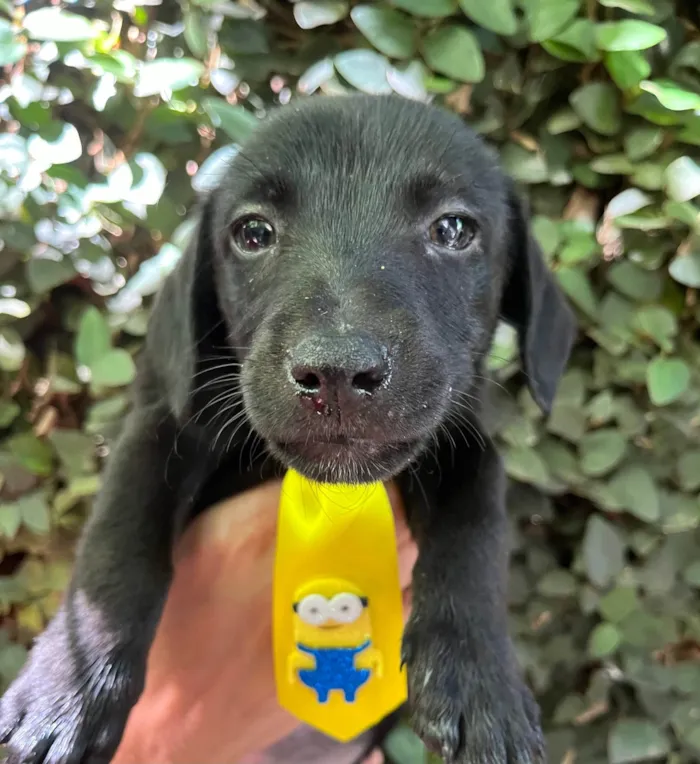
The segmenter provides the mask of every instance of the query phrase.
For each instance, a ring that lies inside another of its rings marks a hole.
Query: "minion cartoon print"
[[[293,470],[287,470],[281,489],[275,552],[273,588],[273,644],[275,680],[279,705],[300,721],[341,742],[348,742],[378,723],[407,700],[407,678],[400,659],[404,614],[393,513],[387,489],[382,483],[354,485],[316,484]]]
[[[381,655],[372,643],[372,630],[368,598],[350,582],[338,579],[320,579],[310,583],[298,591],[293,603],[295,650],[289,657],[288,668],[290,681],[297,680],[316,693],[317,702],[326,704],[332,691],[341,692],[346,703],[354,703],[358,692],[371,678],[373,671],[381,678],[383,669]]]

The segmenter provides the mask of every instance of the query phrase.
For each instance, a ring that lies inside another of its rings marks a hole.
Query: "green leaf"
[[[462,26],[448,25],[437,29],[426,36],[424,43],[424,54],[426,62],[431,69],[453,79],[465,82],[481,82],[485,74],[485,63],[477,39],[469,30]]]
[[[21,412],[20,406],[15,401],[6,399],[0,398],[0,429],[6,428],[10,426],[14,420],[18,417]]]
[[[624,567],[626,546],[623,538],[618,530],[610,523],[597,514],[589,516],[584,536],[582,550],[585,569],[589,580],[598,587],[608,586],[622,571]]]
[[[388,734],[383,746],[386,753],[392,762],[403,764],[424,764],[426,753],[425,748],[421,740],[418,736],[410,727],[405,724],[398,724]]]
[[[663,166],[648,162],[644,162],[636,165],[634,171],[631,175],[630,181],[641,187],[650,190],[660,190],[663,186]]]
[[[480,0],[459,0],[459,4],[466,15],[483,28],[488,29],[498,34],[509,36],[514,34],[517,30],[517,19],[513,9],[512,0],[491,0],[484,2]]]
[[[117,348],[100,357],[91,367],[91,382],[94,387],[117,387],[130,384],[135,379],[135,365],[131,356],[125,349]]]
[[[608,739],[608,756],[610,764],[632,764],[636,762],[647,761],[660,758],[667,755],[671,751],[669,740],[663,731],[650,721],[641,719],[624,719],[615,723],[610,732]]]
[[[533,449],[523,446],[514,446],[506,449],[504,457],[507,472],[512,478],[536,485],[546,485],[550,479],[549,471],[542,457]]]
[[[416,49],[416,31],[412,22],[402,13],[387,7],[371,5],[358,5],[353,8],[350,15],[356,26],[374,47],[388,57],[401,59],[411,57]]]
[[[700,146],[700,120],[695,119],[681,129],[679,131],[676,135],[677,140],[683,142],[691,144],[691,145]]]
[[[631,229],[641,231],[652,231],[667,230],[670,224],[670,220],[666,214],[657,211],[653,209],[646,209],[636,213],[621,216],[616,221],[617,226],[622,229]],[[634,177],[639,180],[638,172]]]
[[[102,484],[102,477],[98,474],[92,475],[80,475],[71,479],[68,483],[65,489],[60,490],[54,497],[52,506],[57,515],[62,515],[70,510],[83,499],[94,496],[99,490]]]
[[[110,178],[121,172],[125,174],[128,188],[122,192],[121,199],[133,204],[150,205],[156,204],[160,201],[165,186],[167,173],[163,165],[157,157],[149,153],[141,152],[134,155],[133,159],[127,164],[120,165]]]
[[[219,31],[218,38],[223,50],[229,55],[237,56],[267,56],[271,53],[269,40],[270,32],[266,25],[262,21],[248,18],[237,20],[233,23],[223,25]]]
[[[555,569],[547,573],[538,581],[537,590],[542,596],[555,598],[570,597],[576,594],[578,588],[576,578],[566,570],[562,569]]]
[[[334,63],[337,70],[347,82],[357,89],[369,94],[387,94],[391,92],[391,88],[386,77],[390,67],[387,59],[374,51],[362,49],[343,51],[335,56]]]
[[[654,5],[650,0],[599,0],[600,4],[606,7],[622,9],[630,13],[641,15],[648,15],[653,16],[656,12]]]
[[[629,302],[613,292],[609,292],[602,300],[597,320],[600,326],[604,329],[606,336],[626,340],[631,339],[631,335],[629,329],[633,314],[633,307]]]
[[[101,312],[95,306],[90,306],[83,313],[80,320],[76,337],[74,350],[76,363],[89,367],[100,358],[110,351],[112,346],[110,329]]]
[[[565,439],[575,443],[579,441],[586,431],[586,419],[584,411],[579,407],[570,405],[557,403],[553,408],[547,423],[547,427],[548,431],[556,434]]]
[[[615,401],[611,392],[607,390],[599,393],[592,398],[590,400],[586,406],[585,411],[592,425],[597,426],[609,422],[613,417],[615,413]]]
[[[221,128],[234,142],[241,143],[247,140],[259,123],[258,118],[243,106],[229,104],[221,99],[215,98],[204,98],[201,104],[207,112],[215,128]]]
[[[38,534],[47,534],[50,529],[50,511],[45,496],[39,492],[34,494],[20,498],[17,503],[19,507],[23,524],[31,531]]]
[[[561,228],[559,222],[544,216],[534,216],[531,221],[531,228],[537,242],[547,257],[550,258],[555,254],[562,242],[562,237]]]
[[[143,63],[139,71],[133,94],[139,97],[145,97],[153,95],[165,94],[169,91],[176,91],[186,87],[195,86],[206,69],[201,62],[191,58],[163,58]]]
[[[414,15],[429,18],[439,18],[448,16],[454,13],[457,7],[457,0],[391,0],[391,4]]]
[[[127,285],[126,289],[132,289],[142,295],[157,291],[164,279],[172,270],[181,257],[181,250],[167,242],[156,256],[142,263],[136,275],[131,278]],[[238,152],[238,147],[228,144],[211,153],[201,165],[192,180],[192,188],[199,194],[206,194],[216,190],[227,172],[233,158]]]
[[[23,23],[24,29],[28,36],[35,40],[46,40],[56,42],[74,42],[94,39],[100,32],[99,28],[85,17],[74,14],[57,7],[46,7],[27,13]]]
[[[20,300],[16,298],[0,298],[0,315],[4,315],[11,316],[15,318],[25,318],[31,314],[31,309],[28,303],[23,300]]]
[[[597,625],[591,633],[588,643],[588,653],[592,658],[597,659],[607,657],[613,654],[622,642],[622,635],[615,625],[608,623],[602,623]]]
[[[678,459],[677,469],[679,485],[684,492],[693,492],[700,488],[700,449],[692,449],[681,454]]]
[[[579,9],[579,0],[520,0],[522,5],[529,28],[529,39],[534,42],[541,42],[557,35],[577,13]]]
[[[695,497],[691,497],[678,493],[666,494],[660,526],[661,531],[666,534],[680,534],[694,530],[700,526],[700,505]]]
[[[26,432],[15,435],[6,440],[5,444],[9,451],[19,464],[33,474],[46,477],[52,473],[54,453],[52,449],[48,444],[37,437],[31,432]]]
[[[6,21],[0,18],[0,67],[11,65],[19,61],[25,56],[27,49],[26,45],[16,39],[12,25]]]
[[[387,79],[394,92],[406,98],[423,102],[428,100],[426,81],[427,69],[422,61],[417,60],[413,60],[406,66],[390,68],[387,74]]]
[[[588,19],[574,19],[574,21],[561,32],[550,39],[542,41],[542,46],[552,55],[566,61],[578,62],[595,61],[599,56],[595,42],[595,25]]]
[[[196,56],[203,59],[207,54],[209,47],[208,43],[209,31],[207,16],[195,9],[184,12],[184,37],[191,52]]]
[[[695,231],[700,233],[700,219],[698,216],[698,208],[693,204],[689,202],[677,202],[670,200],[666,200],[663,204],[663,211],[667,216],[683,223]]]
[[[497,326],[494,336],[488,362],[489,369],[497,369],[504,368],[516,358],[517,352],[517,332],[513,328],[501,320]]]
[[[20,506],[18,502],[0,503],[0,533],[4,537],[10,539],[14,539],[21,525],[22,518]]]
[[[98,401],[91,406],[87,413],[87,420],[85,426],[86,432],[100,434],[113,423],[123,418],[123,416],[128,406],[128,400],[126,396],[122,395],[117,395]]]
[[[599,82],[593,82],[580,87],[571,94],[569,100],[573,108],[585,124],[603,135],[615,135],[620,131],[622,124],[622,115],[618,92],[611,84]]]
[[[621,51],[619,52],[609,52],[604,54],[604,63],[616,85],[623,90],[628,90],[636,87],[651,74],[651,66],[644,55],[637,51]]]
[[[78,130],[70,123],[53,123],[49,129],[42,131],[42,135],[36,133],[30,137],[27,143],[27,149],[30,156],[39,161],[47,167],[54,165],[70,163],[82,157],[82,146]]]
[[[635,171],[635,167],[624,154],[610,154],[612,155],[602,156],[597,158],[590,163],[590,168],[596,172],[605,175],[627,175],[631,174]]]
[[[340,0],[302,0],[295,3],[293,11],[295,19],[299,27],[306,30],[333,24],[342,19],[347,15],[348,8],[347,3]]]
[[[642,90],[651,94],[667,109],[674,111],[685,111],[689,110],[700,109],[700,94],[689,91],[680,87],[674,82],[670,80],[660,79],[656,80],[646,80],[641,82],[639,86]]]
[[[670,198],[680,202],[689,201],[700,195],[700,166],[693,160],[690,157],[682,156],[673,161],[667,166],[665,174],[667,192]]]
[[[323,85],[329,82],[335,75],[332,58],[324,58],[314,64],[306,70],[298,80],[297,87],[300,93],[307,95],[313,94]]]
[[[119,82],[133,84],[138,72],[138,60],[132,55],[126,51],[119,49],[106,54],[96,53],[90,57],[89,62],[93,68],[93,73],[97,74],[106,73],[113,74]]]
[[[617,430],[607,428],[588,433],[582,438],[579,444],[579,449],[581,457],[581,469],[587,475],[595,477],[604,475],[612,470],[624,457],[627,446],[625,437]]]
[[[679,283],[692,288],[700,288],[700,252],[694,251],[689,253],[676,255],[669,265],[669,272],[673,279]]]
[[[623,138],[626,153],[630,160],[637,161],[648,157],[655,153],[662,143],[664,138],[664,131],[656,126],[646,125],[633,128],[626,133]]]
[[[641,606],[640,600],[635,589],[629,586],[617,586],[600,599],[598,606],[598,610],[603,618],[609,622],[615,623],[619,623]]]
[[[655,482],[647,470],[637,465],[628,465],[619,470],[614,476],[610,483],[610,487],[622,507],[626,509],[629,513],[646,522],[656,522],[661,516],[659,496]]]
[[[700,561],[697,561],[690,564],[684,571],[683,576],[686,583],[697,588],[700,588]]]
[[[565,107],[551,114],[546,123],[546,128],[551,134],[556,135],[572,131],[578,129],[582,123],[580,118],[573,109],[569,107]]]
[[[636,313],[633,321],[635,329],[641,334],[649,337],[666,352],[670,352],[673,347],[672,338],[676,336],[678,329],[676,317],[670,310],[662,306],[651,305],[640,308]]]
[[[95,470],[94,454],[95,446],[93,437],[77,430],[61,429],[56,428],[50,433],[49,438],[57,453],[62,465],[69,476],[81,475]]]
[[[644,21],[632,19],[602,23],[597,26],[596,35],[598,47],[605,51],[638,51],[656,46],[667,38],[667,33],[663,28]]]
[[[653,200],[650,196],[635,188],[628,188],[616,195],[608,204],[605,213],[607,217],[614,219],[626,215],[630,215],[652,204]]]
[[[572,302],[590,318],[596,318],[599,307],[596,295],[592,287],[589,277],[581,270],[574,267],[559,267],[556,272],[557,279],[560,285]]]
[[[18,673],[26,662],[27,656],[27,650],[23,645],[14,643],[3,646],[0,651],[0,673],[7,683],[14,680]],[[16,590],[17,594],[16,598],[12,596],[9,599],[13,602],[20,602],[22,597],[18,594],[21,590],[15,579],[10,579],[4,582],[7,586],[2,589]],[[0,595],[0,599],[8,601],[4,591]]]
[[[545,157],[541,152],[531,151],[516,143],[506,143],[501,152],[501,162],[503,167],[513,179],[522,183],[533,184],[546,182],[549,176]]]
[[[22,367],[26,354],[26,350],[21,337],[17,331],[13,328],[9,327],[0,327],[0,368],[4,371],[13,372],[17,371]]]
[[[617,262],[607,273],[608,281],[622,294],[639,301],[656,301],[661,293],[662,286],[658,272],[648,271],[627,260]]]
[[[690,382],[691,372],[686,362],[679,358],[671,358],[658,356],[649,363],[646,377],[648,390],[652,403],[656,406],[665,406],[679,399],[687,389]]]

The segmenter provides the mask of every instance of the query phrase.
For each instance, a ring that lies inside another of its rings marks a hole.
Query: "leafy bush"
[[[72,8],[17,6],[0,0],[0,505],[0,608],[0,676],[4,687],[25,659],[25,647],[55,610],[70,571],[71,546],[100,484],[100,468],[127,405],[124,388],[134,378],[133,356],[144,334],[150,297],[180,254],[192,225],[186,214],[197,193],[210,185],[232,142],[244,140],[271,105],[317,92],[344,93],[352,88],[447,103],[501,149],[504,165],[530,195],[537,237],[580,317],[581,339],[549,420],[544,422],[520,382],[512,332],[500,329],[492,359],[495,400],[493,426],[508,465],[515,544],[511,595],[513,623],[523,664],[543,706],[552,762],[622,764],[660,758],[678,764],[700,757],[700,347],[697,334],[700,251],[700,19],[695,1],[642,0],[394,0],[390,2],[191,0],[181,8],[129,0]],[[399,764],[423,761],[422,750],[404,729],[388,741],[389,755]]]

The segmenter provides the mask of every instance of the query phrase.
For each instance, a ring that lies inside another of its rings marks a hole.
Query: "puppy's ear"
[[[156,378],[160,394],[165,394],[170,409],[178,420],[186,413],[193,388],[199,359],[214,330],[222,324],[214,283],[211,214],[211,201],[205,200],[201,205],[198,220],[187,247],[172,272],[168,275],[157,296],[149,322],[145,360],[150,372],[150,378]]]
[[[519,196],[513,182],[508,178],[508,201],[510,216],[507,245],[508,251],[509,270],[501,302],[501,316],[517,330],[519,340],[522,365],[528,379],[528,385],[535,401],[546,414],[550,412],[558,383],[567,363],[576,335],[576,319],[563,294],[547,266],[529,225],[529,209]]]

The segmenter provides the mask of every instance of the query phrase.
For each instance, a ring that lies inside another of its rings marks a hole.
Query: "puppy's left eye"
[[[430,228],[430,236],[432,241],[439,246],[445,248],[452,250],[464,250],[472,243],[476,236],[477,232],[476,224],[468,218],[460,215],[444,215],[433,223]]]
[[[250,255],[260,254],[273,246],[276,240],[275,228],[265,218],[249,216],[236,221],[231,228],[231,234],[233,241],[238,249],[245,254]]]

